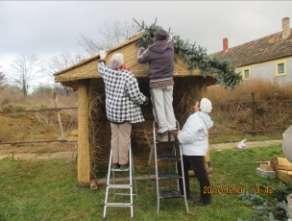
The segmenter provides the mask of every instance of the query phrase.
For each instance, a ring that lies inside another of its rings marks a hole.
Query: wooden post
[[[78,148],[77,171],[77,175],[79,184],[83,186],[88,186],[90,182],[90,174],[91,168],[90,155],[89,132],[89,109],[88,92],[88,88],[87,83],[82,81],[79,85],[78,90]]]
[[[57,115],[58,123],[60,130],[60,137],[59,139],[63,140],[65,139],[63,125],[60,111],[57,111]],[[53,98],[54,108],[58,108],[58,104],[57,95],[55,91],[53,93]]]
[[[255,122],[256,112],[256,108],[255,93],[253,92],[251,93],[252,103],[252,134],[255,135],[256,133]]]

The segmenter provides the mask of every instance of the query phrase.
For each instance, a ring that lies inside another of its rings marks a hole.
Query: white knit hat
[[[211,101],[207,98],[202,98],[200,102],[200,108],[202,112],[210,113],[212,110],[212,105]]]

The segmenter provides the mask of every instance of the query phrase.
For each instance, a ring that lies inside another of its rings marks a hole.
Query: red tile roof
[[[291,33],[287,39],[282,39],[282,32],[280,32],[255,40],[246,43],[230,48],[226,51],[222,51],[209,55],[212,57],[216,57],[222,59],[229,60],[235,67],[239,67],[268,61],[282,58],[292,56],[292,28]]]

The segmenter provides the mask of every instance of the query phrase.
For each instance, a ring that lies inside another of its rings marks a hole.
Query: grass
[[[40,221],[53,220],[64,221],[73,220],[92,221],[101,220],[102,206],[104,195],[104,187],[94,192],[89,189],[78,187],[75,178],[75,166],[71,163],[60,161],[49,161],[37,162],[15,161],[9,159],[0,161],[0,221]],[[160,215],[156,216],[155,191],[153,182],[148,181],[146,182],[138,182],[138,195],[135,200],[136,207],[134,220],[143,221],[162,220],[180,220],[185,221],[189,220],[204,221],[228,221],[237,220],[238,217],[246,219],[252,216],[253,211],[252,208],[245,206],[239,199],[238,194],[220,195],[214,195],[212,205],[205,207],[190,205],[191,213],[186,216],[183,204],[181,200],[170,200],[163,202]],[[274,156],[278,156],[282,153],[279,145],[274,147],[256,148],[242,151],[234,150],[226,150],[218,152],[212,152],[211,155],[214,171],[211,182],[214,186],[221,185],[247,185],[249,190],[258,184],[265,184],[276,188],[279,182],[275,180],[268,180],[255,175],[255,170],[260,160],[269,160]],[[111,209],[109,212],[109,220],[121,221],[128,220],[129,214],[128,209]],[[198,189],[196,182],[192,182],[192,189]]]
[[[234,142],[238,142],[244,139],[247,139],[247,141],[258,141],[275,140],[282,139],[282,131],[274,132],[273,133],[257,134],[255,135],[245,134],[239,131],[231,130],[227,132],[227,131],[222,132],[222,134],[218,133],[214,134],[215,133],[211,134],[210,139],[210,143],[212,144],[225,143]]]

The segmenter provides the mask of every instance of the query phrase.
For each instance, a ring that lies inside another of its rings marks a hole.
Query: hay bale
[[[286,158],[280,157],[276,157],[272,159],[271,164],[275,171],[276,170],[280,170],[291,171],[292,173],[292,163],[287,160]]]
[[[106,171],[110,147],[110,130],[109,123],[106,119],[104,85],[101,79],[90,79],[89,95],[90,131],[90,141],[92,149],[92,161],[93,175],[104,174]],[[207,85],[207,80],[200,76],[188,76],[190,77],[175,78],[174,95],[174,100],[173,102],[175,114],[181,126],[192,111],[192,107],[196,101],[201,97],[203,91]],[[133,127],[132,138],[132,146],[135,156],[139,155],[146,158],[147,160],[149,152],[149,145],[151,145],[152,137],[152,123],[153,121],[152,106],[143,107],[143,113],[146,120],[144,123],[138,124]],[[140,89],[146,96],[150,97],[148,79],[144,78],[139,78],[139,83]]]

